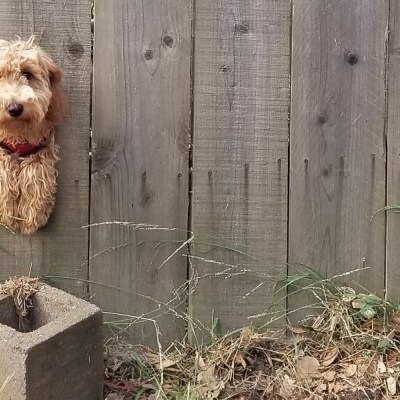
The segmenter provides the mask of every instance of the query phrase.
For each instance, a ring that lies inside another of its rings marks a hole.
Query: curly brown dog
[[[62,71],[40,47],[34,44],[34,37],[26,41],[18,40],[11,42],[0,39],[0,222],[14,230],[19,230],[25,234],[30,234],[46,224],[55,204],[58,152],[58,148],[54,139],[54,128],[63,119],[64,101],[60,86]]]

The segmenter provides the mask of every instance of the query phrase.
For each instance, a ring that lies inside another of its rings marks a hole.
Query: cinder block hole
[[[42,296],[40,292],[33,296],[33,308],[30,308],[26,319],[22,320],[18,317],[14,303],[13,298],[10,296],[0,299],[0,324],[6,325],[19,332],[27,333],[36,330],[60,317],[71,309],[68,304],[61,303],[58,301]]]

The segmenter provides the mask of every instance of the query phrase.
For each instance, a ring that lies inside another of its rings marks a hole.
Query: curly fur
[[[56,164],[58,160],[58,147],[55,143],[53,129],[62,121],[64,110],[64,100],[60,85],[62,71],[40,47],[34,44],[34,37],[27,41],[18,40],[11,42],[0,39],[0,141],[15,144],[27,142],[33,145],[40,145],[39,149],[30,155],[22,156],[17,153],[12,154],[6,149],[0,147],[0,222],[15,230],[19,230],[25,234],[30,234],[46,224],[54,208],[57,183],[57,175]],[[8,108],[13,103],[23,104],[23,113],[16,118],[9,115]]]

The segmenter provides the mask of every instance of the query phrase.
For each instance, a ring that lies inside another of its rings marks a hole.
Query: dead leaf
[[[397,311],[392,314],[392,321],[398,326],[400,326],[400,311]]]
[[[383,324],[378,321],[373,319],[374,320],[369,320],[363,324],[362,323],[362,328],[368,330],[372,330],[370,331],[381,333],[385,333],[387,329],[386,328]]]
[[[245,369],[247,366],[247,364],[245,360],[242,356],[243,355],[238,354],[235,358],[235,361],[234,361],[236,365],[240,365]]]
[[[131,392],[135,392],[140,386],[136,383],[130,380],[122,379],[115,382],[105,382],[104,385],[113,390],[120,391],[125,391],[126,393]]]
[[[324,353],[322,362],[321,363],[322,366],[326,367],[330,365],[335,361],[339,354],[339,351],[337,347],[333,347],[333,348],[329,350]]]
[[[352,361],[357,365],[357,369],[359,373],[359,374],[363,375],[363,374],[367,373],[368,369],[370,365],[368,361],[365,361],[367,360],[363,358],[359,358]]]
[[[122,360],[118,360],[114,358],[110,362],[111,366],[109,366],[110,369],[114,372],[115,372],[120,368],[123,363],[123,361]]]
[[[331,390],[335,393],[339,393],[346,389],[347,387],[348,386],[344,383],[339,381],[332,385],[332,389]]]
[[[382,359],[378,361],[377,368],[378,373],[383,374],[385,374],[387,371],[387,369]]]
[[[388,367],[394,367],[400,364],[400,355],[397,350],[392,349],[387,352],[386,362]]]
[[[257,383],[255,389],[258,391],[262,391],[266,393],[270,393],[273,389],[273,387],[271,384],[271,377],[262,375],[261,377],[257,379]]]
[[[319,361],[314,357],[308,356],[303,356],[299,361],[298,368],[298,372],[299,376],[303,378],[316,377],[319,375],[319,371],[320,365]]]
[[[152,365],[158,365],[159,367],[160,359],[160,358],[158,354],[150,352],[143,352],[142,355],[145,360]]]
[[[177,360],[165,359],[163,359],[161,364],[163,369],[166,368],[170,367],[177,364]]]
[[[327,389],[327,384],[322,382],[320,382],[316,390],[319,393],[325,392]]]
[[[396,379],[393,377],[391,376],[386,379],[386,383],[387,385],[388,391],[392,396],[396,394]]]
[[[295,385],[296,381],[292,379],[287,375],[284,375],[283,381],[281,382],[280,389],[279,393],[281,397],[286,398],[291,398],[293,395],[295,389]]]
[[[143,352],[143,356],[152,366],[153,364],[155,368],[160,369],[160,357],[158,354],[147,352]],[[170,367],[178,363],[179,360],[175,360],[163,358],[161,361],[161,367],[162,369]]]
[[[240,336],[242,339],[249,340],[253,337],[253,330],[251,328],[247,327],[241,330]]]
[[[199,353],[197,351],[196,353],[196,364],[197,368],[201,369],[204,368],[205,364],[204,360],[203,359]]]
[[[197,389],[201,398],[208,399],[217,399],[224,388],[226,384],[215,376],[215,364],[210,365],[204,365],[202,369],[197,376],[197,382],[201,385]]]
[[[306,327],[296,326],[292,326],[288,325],[289,330],[293,333],[296,334],[305,334],[310,332],[311,330],[310,328]]]
[[[105,400],[124,400],[125,397],[124,394],[118,393],[110,393],[106,398]]]
[[[198,373],[197,377],[197,381],[200,383],[208,383],[215,379],[214,373],[215,371],[215,364],[212,364],[208,366],[203,366],[202,371]]]
[[[344,372],[345,376],[349,378],[350,377],[354,376],[357,371],[357,365],[353,364],[349,364],[344,368]]]
[[[327,382],[331,382],[334,381],[334,380],[336,376],[336,372],[334,371],[329,371],[324,374],[324,378]]]

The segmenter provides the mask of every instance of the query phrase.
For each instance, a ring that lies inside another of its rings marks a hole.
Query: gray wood
[[[289,252],[290,275],[305,270],[297,265],[302,263],[325,277],[329,277],[362,268],[370,269],[342,278],[346,283],[354,285],[359,284],[371,291],[381,294],[384,287],[385,242],[385,213],[379,214],[370,222],[373,213],[385,205],[385,170],[386,164],[385,141],[385,57],[389,2],[384,0],[296,0],[294,4],[293,31],[291,137],[290,141]],[[306,305],[306,297],[302,294],[289,298],[289,312]]]
[[[273,297],[273,287],[277,280],[286,275],[287,245],[287,200],[289,83],[290,61],[290,16],[291,6],[289,1],[249,0],[245,2],[238,0],[205,0],[196,3],[195,16],[194,133],[192,230],[196,236],[192,252],[192,271],[190,310],[194,328],[216,326],[214,333],[230,331],[251,323],[266,324],[272,316],[271,309],[285,317],[284,300]],[[283,325],[284,318],[274,323]],[[269,308],[276,302],[278,307]],[[249,318],[261,314],[260,318]]]
[[[397,0],[390,1],[390,17],[388,51],[388,67],[387,76],[388,88],[387,92],[388,100],[387,146],[388,150],[387,157],[387,206],[400,206],[400,137],[399,133],[400,119],[400,82],[399,78],[400,68],[400,5]],[[396,303],[400,303],[400,248],[399,244],[400,230],[400,215],[399,210],[389,210],[387,213],[387,273],[386,271],[387,283],[386,285],[388,298]]]
[[[93,153],[91,223],[119,221],[156,225],[170,229],[144,227],[140,228],[119,224],[93,226],[90,230],[90,275],[93,300],[107,311],[137,317],[132,327],[122,325],[131,333],[131,339],[139,343],[155,342],[156,336],[154,323],[145,319],[156,320],[164,340],[169,337],[174,339],[183,335],[185,323],[173,313],[184,313],[186,304],[185,284],[187,275],[186,258],[181,256],[187,249],[182,249],[169,259],[187,238],[188,188],[188,161],[190,132],[191,4],[184,0],[158,0],[147,2],[136,0],[97,0],[95,10],[93,134]],[[111,319],[121,320],[126,317],[115,316]]]
[[[62,127],[57,130],[56,139],[60,147],[60,154],[62,161],[58,164],[59,172],[57,201],[55,213],[46,227],[30,237],[15,235],[4,229],[0,229],[0,247],[1,267],[0,278],[4,279],[11,275],[28,274],[32,265],[32,275],[67,277],[72,279],[53,278],[52,283],[74,293],[82,295],[87,294],[87,285],[79,279],[87,279],[88,269],[86,263],[88,251],[88,232],[80,227],[88,224],[88,209],[90,100],[91,44],[90,20],[91,4],[90,0],[52,1],[33,0],[29,1],[15,0],[0,0],[0,38],[10,40],[17,35],[25,39],[35,33],[38,43],[63,67],[65,74],[63,82],[69,105],[69,111]]]

